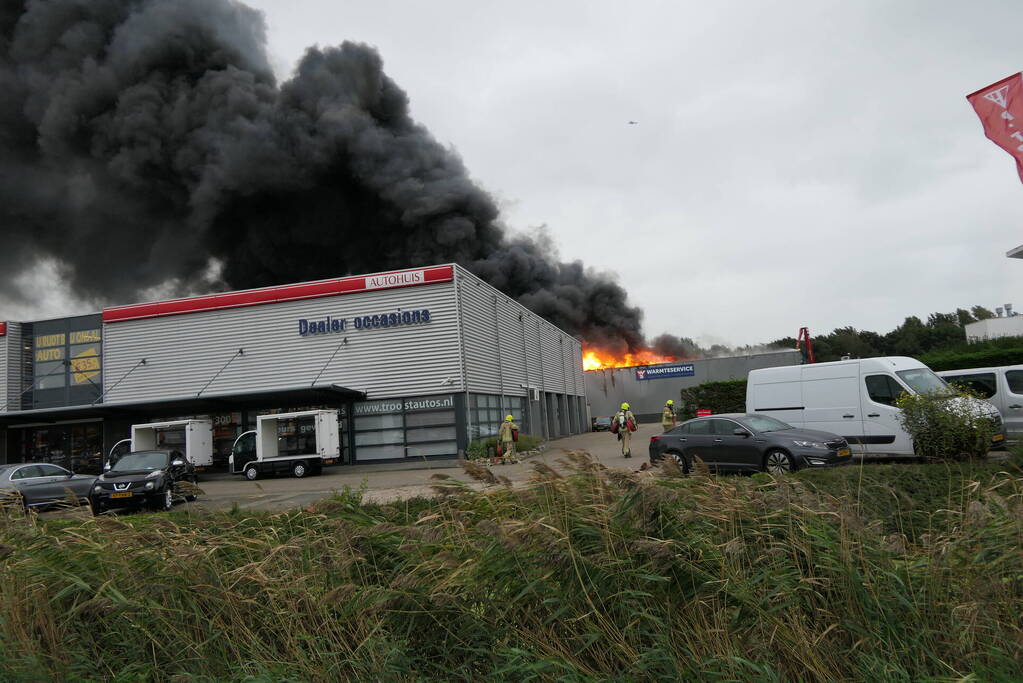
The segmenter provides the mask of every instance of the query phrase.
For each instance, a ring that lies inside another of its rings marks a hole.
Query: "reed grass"
[[[583,453],[569,453],[562,468],[538,467],[533,484],[520,490],[496,483],[482,492],[442,480],[443,497],[370,507],[351,491],[307,509],[281,513],[162,513],[44,520],[11,511],[0,516],[0,680],[334,681],[339,680],[610,680],[813,681],[1018,680],[1023,653],[1023,473],[1011,467],[936,472],[935,465],[904,465],[900,476],[887,479],[869,466],[783,478],[714,476],[698,469],[691,476],[636,474],[604,468]],[[915,476],[940,482],[940,491],[924,497],[905,483]]]

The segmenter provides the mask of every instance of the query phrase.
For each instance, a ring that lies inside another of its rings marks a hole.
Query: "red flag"
[[[967,96],[968,100],[981,120],[987,137],[1012,155],[1016,160],[1017,168],[1021,181],[1023,181],[1023,74],[1015,74]]]

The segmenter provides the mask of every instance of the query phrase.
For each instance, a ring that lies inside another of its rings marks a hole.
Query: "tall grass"
[[[901,531],[900,518],[884,519],[852,483],[854,468],[833,479],[638,475],[608,470],[579,453],[569,455],[569,475],[540,467],[532,487],[473,492],[448,481],[445,498],[363,507],[355,494],[324,501],[311,512],[135,515],[40,522],[35,516],[10,515],[0,522],[0,678],[11,681],[60,678],[222,680],[599,680],[679,679],[772,681],[1017,679],[1023,659],[1023,479],[1018,471],[961,478],[926,514],[926,528]]]

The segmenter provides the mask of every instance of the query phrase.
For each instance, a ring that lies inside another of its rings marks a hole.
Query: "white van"
[[[977,368],[949,371],[943,371],[936,373],[949,383],[958,383],[967,386],[1000,411],[1008,441],[1019,441],[1023,434],[1023,365]]]
[[[917,393],[949,389],[944,381],[925,365],[909,357],[881,357],[752,370],[748,376],[746,412],[766,414],[798,427],[830,432],[846,438],[855,452],[871,455],[914,455],[912,440],[899,423],[900,410],[893,405],[902,392]],[[995,420],[998,413],[981,401],[976,403]],[[1004,439],[1004,434],[997,434],[993,445]]]

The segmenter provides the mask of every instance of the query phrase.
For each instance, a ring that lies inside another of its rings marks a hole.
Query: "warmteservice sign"
[[[687,377],[695,375],[695,368],[694,364],[690,363],[686,364],[661,365],[636,368],[636,380],[649,380],[670,378],[677,377]]]

